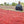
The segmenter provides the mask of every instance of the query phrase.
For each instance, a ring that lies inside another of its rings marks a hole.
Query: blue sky
[[[0,5],[2,3],[3,5],[4,2],[9,3],[7,2],[12,3],[13,2],[18,3],[18,1],[24,2],[24,0],[0,0]]]

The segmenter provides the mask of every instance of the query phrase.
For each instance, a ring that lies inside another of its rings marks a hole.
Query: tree
[[[12,6],[15,6],[15,3],[13,1]]]
[[[15,7],[17,4],[16,2]]]
[[[3,5],[4,4],[0,4],[2,7]]]
[[[6,5],[9,6],[9,3]]]
[[[24,6],[24,3],[22,1],[21,5]]]
[[[6,2],[4,2],[4,5],[6,5]]]

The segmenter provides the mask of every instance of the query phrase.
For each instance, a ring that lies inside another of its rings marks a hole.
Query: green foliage
[[[16,6],[18,4],[14,2],[11,4],[8,3],[8,5],[5,1],[4,3],[4,5],[8,6],[10,5],[11,6]],[[22,1],[21,5],[24,6],[24,3]],[[0,4],[2,7],[3,5],[3,4]]]
[[[16,2],[15,7],[17,4]]]
[[[8,4],[5,5],[9,6],[9,2]]]
[[[6,5],[6,2],[4,2],[4,5]]]
[[[2,7],[3,5],[4,4],[0,4]]]
[[[12,6],[15,6],[15,3],[13,1]]]
[[[12,6],[16,6],[18,4],[13,2],[12,5]]]
[[[22,6],[24,6],[24,3],[21,3]]]
[[[5,2],[4,1],[4,5],[9,6],[9,2],[8,4]]]

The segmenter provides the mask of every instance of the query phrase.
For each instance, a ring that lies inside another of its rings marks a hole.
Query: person
[[[18,4],[17,4],[15,9],[20,11],[24,10],[22,9],[22,5],[21,5],[19,0]]]

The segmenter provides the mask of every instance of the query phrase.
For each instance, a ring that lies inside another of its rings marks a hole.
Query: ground
[[[12,8],[11,10],[9,9],[10,10],[0,9],[0,24],[24,24],[24,12],[16,11],[12,11]]]

